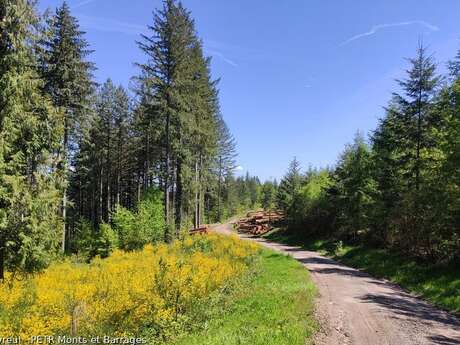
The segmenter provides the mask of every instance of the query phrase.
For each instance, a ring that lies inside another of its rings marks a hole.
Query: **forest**
[[[367,136],[358,131],[353,142],[346,146],[334,167],[319,169],[310,168],[306,173],[301,171],[300,164],[295,158],[291,163],[285,177],[281,180],[277,194],[277,205],[288,212],[290,232],[304,238],[319,235],[343,240],[349,243],[361,243],[394,250],[398,253],[434,263],[449,263],[460,259],[460,51],[448,64],[449,75],[438,75],[435,59],[421,42],[414,57],[409,59],[405,79],[395,81],[399,91],[394,93],[384,110],[385,114],[379,121],[377,128]]]
[[[211,63],[190,11],[178,0],[165,0],[153,11],[146,31],[137,36],[136,46],[144,61],[132,61],[137,71],[127,88],[108,79],[98,83],[92,47],[71,7],[65,1],[56,8],[40,12],[34,0],[0,0],[0,341],[15,334],[27,339],[39,335],[142,337],[146,343],[159,344],[234,344],[303,344],[322,329],[313,310],[325,286],[335,293],[335,280],[329,285],[314,284],[321,271],[314,264],[329,265],[322,274],[339,274],[332,257],[340,261],[340,250],[357,250],[362,265],[378,264],[385,279],[394,268],[395,282],[449,310],[460,312],[458,265],[460,261],[460,50],[448,63],[443,75],[428,47],[420,40],[413,58],[408,59],[404,78],[395,81],[395,89],[374,130],[368,133],[358,132],[332,166],[303,169],[295,157],[279,181],[239,172],[237,143],[226,122],[220,104],[219,79],[213,77]],[[238,233],[238,220],[251,218],[255,226],[263,223],[267,231],[262,238]],[[353,283],[369,292],[368,282],[362,282],[363,275],[350,269],[344,273],[351,292],[347,302],[356,296]],[[305,252],[306,244],[318,239],[334,249],[326,253]],[[301,247],[276,247],[287,238]],[[422,22],[407,22],[377,27],[406,26]],[[356,318],[340,315],[341,321],[356,322]],[[191,233],[202,226],[207,227],[203,233]],[[426,311],[415,319],[426,321]],[[327,307],[337,314],[342,310]]]
[[[137,63],[138,75],[133,76],[134,88],[129,90],[108,80],[101,84],[95,82],[93,74],[97,67],[91,61],[92,49],[66,1],[55,10],[40,14],[29,1],[3,0],[0,7],[1,64],[0,81],[0,279],[5,272],[30,273],[43,269],[58,255],[76,253],[90,258],[96,255],[107,255],[114,248],[141,248],[148,242],[170,241],[182,231],[206,223],[218,222],[244,210],[254,208],[259,198],[260,180],[252,176],[235,177],[236,143],[219,109],[218,81],[211,78],[210,58],[205,56],[190,13],[179,3],[169,0],[155,13],[147,35],[139,36],[138,46],[145,56],[145,62]]]

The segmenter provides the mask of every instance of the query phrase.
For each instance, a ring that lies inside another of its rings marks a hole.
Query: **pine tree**
[[[334,172],[335,188],[338,194],[339,224],[346,233],[350,234],[355,241],[359,230],[367,230],[370,225],[370,217],[376,191],[375,188],[375,183],[372,177],[372,155],[370,150],[361,134],[359,132],[355,137],[353,144],[346,147],[340,158],[338,165]]]
[[[180,195],[182,182],[173,180],[175,176],[181,176],[182,146],[181,144],[187,95],[187,75],[190,68],[190,54],[187,48],[195,42],[193,23],[187,11],[173,0],[166,0],[163,5],[163,9],[154,15],[154,25],[149,27],[151,36],[142,35],[142,42],[138,43],[140,48],[148,57],[147,63],[139,65],[142,72],[140,77],[141,89],[141,97],[149,99],[148,111],[154,112],[150,117],[159,117],[163,127],[161,142],[163,149],[161,183],[163,187],[165,201],[165,216],[167,227],[171,228],[175,222],[172,217],[174,204],[170,201],[174,194],[173,186],[177,186]]]
[[[431,251],[429,230],[433,212],[432,203],[429,196],[432,192],[434,178],[437,173],[432,169],[439,164],[433,162],[439,159],[439,148],[434,134],[442,127],[442,120],[435,108],[435,103],[439,84],[441,79],[435,74],[436,66],[421,44],[418,49],[416,58],[410,59],[411,67],[407,72],[408,78],[398,82],[404,92],[404,95],[395,94],[387,110],[386,116],[381,122],[373,137],[373,148],[375,152],[375,171],[374,175],[378,185],[379,195],[377,202],[374,223],[383,237],[390,243],[396,243],[408,250],[420,251],[423,242],[424,251]]]
[[[291,205],[293,201],[295,195],[301,187],[302,182],[302,178],[300,168],[300,164],[296,157],[294,157],[290,164],[287,172],[281,181],[278,189],[277,196],[277,203],[280,208],[286,211]]]
[[[223,214],[223,207],[222,203],[225,177],[232,173],[236,167],[236,142],[221,115],[218,120],[218,144],[217,167],[217,177],[218,181],[217,194],[217,220],[221,222]]]
[[[68,205],[67,196],[68,177],[72,158],[72,154],[76,149],[77,142],[76,137],[81,124],[88,112],[89,98],[93,91],[92,72],[94,68],[93,64],[86,61],[87,56],[92,52],[88,50],[89,44],[83,37],[84,33],[79,28],[78,20],[71,15],[69,6],[65,2],[57,9],[55,15],[49,19],[48,25],[41,44],[42,51],[41,62],[42,75],[45,80],[44,88],[51,98],[55,106],[64,110],[64,130],[61,147],[59,149],[62,163],[60,169],[64,179],[64,184],[62,207],[62,215],[65,222]],[[64,223],[61,245],[63,252],[66,248],[66,228]]]
[[[458,50],[456,55],[454,59],[450,60],[447,65],[449,72],[450,75],[454,80],[459,78],[460,76],[460,50]]]
[[[261,192],[261,203],[264,210],[273,210],[275,206],[276,196],[277,187],[276,182],[271,181],[267,181],[262,185]]]
[[[42,91],[43,84],[37,73],[37,62],[31,45],[35,40],[36,36],[32,29],[37,22],[35,11],[28,0],[0,0],[0,186],[0,279],[4,279],[5,268],[14,273],[29,273],[46,267],[57,247],[57,232],[62,223],[58,213],[60,194],[60,184],[56,167],[59,161],[56,152],[62,132],[62,117]]]
[[[142,152],[145,158],[144,165],[144,180],[151,180],[150,174],[156,170],[160,170],[158,183],[164,192],[165,214],[167,229],[166,237],[170,237],[174,228],[176,232],[193,220],[196,227],[203,221],[212,190],[208,187],[212,178],[212,170],[217,150],[218,103],[216,82],[211,80],[210,71],[210,59],[203,56],[202,43],[198,38],[190,14],[180,3],[173,0],[165,0],[162,9],[155,14],[153,26],[149,27],[151,32],[149,36],[143,35],[139,46],[149,59],[145,64],[140,64],[141,74],[139,79],[138,93],[140,101],[140,135],[148,139]],[[152,160],[152,142],[162,149]],[[151,130],[160,127],[159,131]],[[159,169],[154,168],[156,163]]]
[[[423,168],[423,159],[421,156],[422,151],[431,146],[430,127],[435,125],[436,120],[431,111],[433,104],[433,100],[440,82],[440,77],[436,75],[436,66],[431,56],[427,56],[426,49],[421,43],[418,49],[416,58],[408,59],[411,64],[411,69],[407,71],[408,75],[407,79],[398,81],[398,83],[405,93],[405,97],[395,93],[396,100],[400,106],[403,115],[406,121],[404,130],[406,136],[409,140],[408,144],[414,149],[411,169],[414,177],[413,186],[416,192],[420,190],[422,182],[421,179],[421,171]],[[406,146],[406,151],[410,148]]]
[[[111,80],[107,80],[100,89],[95,100],[95,114],[88,126],[88,130],[79,144],[79,151],[76,155],[74,163],[75,171],[72,175],[70,194],[75,201],[76,215],[77,220],[82,216],[92,220],[95,229],[101,222],[111,222],[111,215],[119,204],[128,207],[133,206],[127,195],[134,193],[129,187],[134,175],[134,161],[131,155],[131,146],[132,137],[129,128],[131,124],[129,98],[127,92],[121,87],[116,87]]]

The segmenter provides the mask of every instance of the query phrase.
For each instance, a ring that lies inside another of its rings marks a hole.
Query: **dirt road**
[[[317,334],[316,345],[423,345],[427,344],[450,345],[460,345],[460,320],[445,312],[437,309],[427,303],[408,294],[392,284],[382,280],[376,279],[365,273],[340,264],[333,260],[302,248],[278,244],[261,239],[243,237],[258,242],[267,247],[290,255],[302,263],[310,272],[313,280],[317,286],[320,294],[318,299],[317,310],[318,318],[322,326],[321,331]],[[227,234],[232,233],[230,224],[224,224],[214,227],[215,231]]]

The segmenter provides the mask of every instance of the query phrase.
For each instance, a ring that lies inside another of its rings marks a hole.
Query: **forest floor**
[[[316,315],[321,327],[316,336],[316,345],[423,345],[427,344],[448,345],[460,344],[460,320],[448,313],[438,309],[426,302],[404,291],[396,285],[384,280],[374,278],[366,273],[339,263],[314,251],[305,250],[301,247],[277,243],[261,238],[249,238],[245,236],[240,237],[255,241],[266,247],[289,255],[299,261],[310,271],[312,279],[319,291],[316,307]],[[232,233],[232,224],[228,223],[214,227],[215,231],[226,234]]]

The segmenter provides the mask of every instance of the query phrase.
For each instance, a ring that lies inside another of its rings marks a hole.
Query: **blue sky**
[[[184,5],[191,10],[200,36],[204,40],[206,54],[213,56],[212,68],[214,77],[221,78],[220,89],[221,106],[225,118],[238,143],[239,163],[243,174],[247,171],[264,179],[282,177],[290,160],[296,155],[303,167],[332,165],[345,144],[351,140],[358,129],[366,133],[374,128],[396,86],[394,79],[403,77],[408,65],[404,58],[413,56],[420,36],[437,59],[440,72],[445,71],[445,62],[453,57],[460,46],[460,0],[356,0],[350,1],[334,0],[234,0],[228,1],[206,0],[183,0]],[[152,10],[161,6],[161,0],[68,0],[75,16],[79,19],[94,52],[91,58],[97,65],[96,79],[103,81],[109,77],[118,83],[128,86],[131,77],[139,73],[133,63],[145,60],[135,43],[152,19]],[[52,0],[41,0],[40,9],[57,6],[62,1]]]

